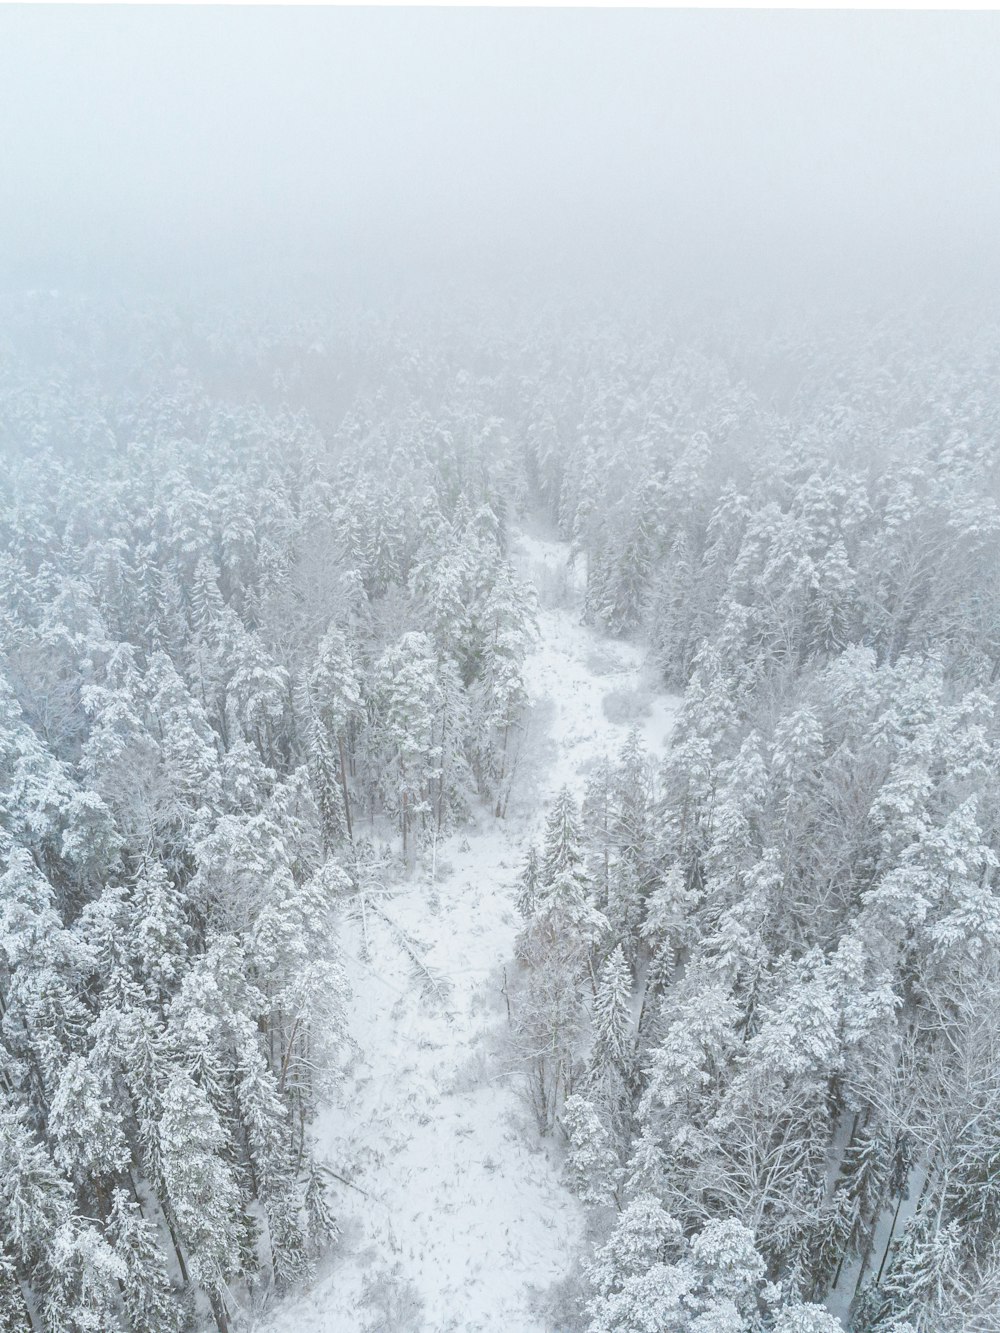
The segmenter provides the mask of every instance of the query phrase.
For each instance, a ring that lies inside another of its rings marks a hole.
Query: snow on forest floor
[[[539,640],[525,667],[535,727],[506,821],[482,814],[476,824],[439,844],[433,881],[428,867],[370,900],[363,919],[345,919],[343,944],[351,988],[350,1029],[359,1049],[333,1104],[321,1113],[314,1127],[323,1161],[352,1187],[332,1182],[344,1234],[327,1266],[307,1294],[283,1301],[261,1326],[269,1333],[388,1333],[499,1330],[529,1333],[546,1329],[537,1295],[566,1274],[583,1233],[583,1210],[562,1182],[559,1146],[540,1138],[501,1053],[507,1026],[503,985],[519,923],[513,900],[527,841],[540,833],[550,799],[565,782],[580,797],[595,761],[619,753],[630,725],[637,725],[652,752],[662,752],[679,701],[651,690],[643,674],[641,649],[602,638],[580,624],[579,587],[563,544],[522,535],[514,555],[522,577],[533,578],[540,592]],[[429,971],[419,976],[404,939]]]

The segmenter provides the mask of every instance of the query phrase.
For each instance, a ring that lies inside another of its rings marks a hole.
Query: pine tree
[[[632,978],[622,947],[619,943],[603,964],[599,977],[594,1003],[594,1026],[595,1038],[591,1058],[591,1068],[596,1072],[610,1067],[623,1077],[630,1067],[632,1050],[631,1021]]]
[[[781,1308],[773,1325],[773,1333],[842,1333],[843,1326],[839,1320],[818,1305],[795,1302]],[[899,1328],[896,1333],[906,1333],[905,1329]]]
[[[684,1255],[685,1243],[682,1228],[652,1197],[640,1196],[632,1201],[622,1212],[608,1242],[597,1251],[587,1274],[596,1294],[586,1305],[590,1318],[589,1333],[623,1333],[627,1330],[663,1327],[685,1328],[682,1302],[694,1281],[668,1270]]]
[[[44,1320],[49,1329],[70,1330],[74,1333],[101,1333],[117,1324],[121,1300],[121,1287],[127,1274],[123,1262],[95,1227],[74,1222],[61,1225],[54,1238],[50,1258],[53,1276],[45,1295]]]
[[[615,1198],[622,1172],[619,1157],[612,1137],[597,1107],[584,1096],[573,1094],[565,1102],[560,1118],[563,1129],[569,1140],[567,1155],[568,1173],[573,1189],[586,1204],[606,1204]]]
[[[584,862],[583,844],[577,806],[568,788],[564,786],[558,794],[546,822],[543,846],[541,881],[546,886],[551,886],[560,875],[567,874],[582,882]]]
[[[175,991],[188,966],[193,932],[188,919],[188,897],[172,883],[164,867],[156,863],[146,865],[137,877],[129,904],[129,950],[145,986],[161,1004]]]
[[[311,1154],[306,1169],[305,1187],[303,1197],[303,1208],[305,1215],[305,1232],[309,1252],[312,1257],[318,1257],[341,1233],[327,1198],[328,1188],[320,1167]]]
[[[191,622],[196,636],[204,641],[211,642],[217,631],[225,605],[219,586],[219,571],[207,556],[202,556],[196,564],[190,587]]]
[[[114,1090],[106,1071],[100,1070],[82,1056],[75,1054],[68,1056],[49,1110],[49,1130],[55,1141],[53,1153],[56,1162],[71,1178],[79,1181],[117,1176],[130,1164],[131,1154],[126,1140],[121,1112],[114,1104]]]
[[[501,559],[494,567],[487,591],[476,615],[476,626],[480,644],[477,654],[475,692],[478,704],[479,755],[478,766],[497,817],[502,817],[506,810],[515,755],[516,733],[528,701],[523,665],[537,628],[535,599],[529,589],[517,581],[509,564]]]
[[[226,1147],[226,1135],[204,1091],[183,1070],[176,1068],[171,1071],[163,1091],[163,1109],[159,1132],[163,1179],[177,1225],[179,1242],[185,1249],[191,1273],[208,1292],[220,1333],[227,1333],[228,1323],[222,1294],[226,1281],[238,1271],[237,1227],[239,1216],[239,1189],[222,1155]]]
[[[338,830],[339,820],[332,814],[335,804],[333,788],[334,776],[339,789],[344,828],[350,841],[353,837],[350,794],[348,784],[348,755],[352,735],[360,720],[363,707],[361,678],[352,644],[344,632],[331,625],[318,645],[315,663],[306,676],[310,712],[313,725],[310,734],[310,754],[320,775],[322,808],[331,811],[327,816],[332,846]]]
[[[256,748],[264,764],[279,770],[287,767],[289,758],[284,716],[290,702],[290,683],[288,671],[268,650],[258,634],[248,632],[231,609],[225,608],[219,632],[219,643],[224,656],[226,681],[224,723],[226,737],[241,735]]]
[[[629,963],[634,965],[637,957],[643,914],[642,884],[639,871],[631,857],[622,857],[610,868],[606,910],[612,936],[621,941],[621,946]]]
[[[58,1230],[70,1223],[72,1216],[72,1193],[69,1184],[57,1170],[45,1148],[25,1124],[27,1113],[0,1106],[0,1220],[5,1250],[12,1255],[19,1272],[44,1286],[51,1278],[53,1267],[52,1250]]]
[[[0,1333],[20,1333],[31,1328],[31,1320],[15,1265],[6,1255],[0,1252]]]
[[[182,1326],[182,1311],[177,1295],[171,1285],[154,1226],[145,1218],[139,1205],[130,1198],[125,1190],[119,1188],[112,1191],[110,1212],[106,1232],[107,1240],[124,1267],[122,1282],[122,1303],[127,1328],[133,1333],[142,1333],[154,1329],[169,1333],[179,1333]]]
[[[627,1196],[631,1202],[641,1196],[662,1197],[665,1192],[665,1178],[667,1167],[667,1157],[647,1125],[635,1140],[627,1163],[625,1182]]]
[[[639,624],[646,599],[651,567],[650,540],[644,519],[640,516],[626,536],[613,535],[614,561],[597,603],[600,617],[612,635],[630,634]]]
[[[468,543],[436,533],[428,536],[428,549],[423,559],[419,558],[411,574],[411,584],[416,595],[423,604],[426,625],[441,656],[452,658],[458,665],[467,684],[474,676],[478,667],[476,646],[473,640],[472,582],[475,574],[474,561],[478,554]],[[443,549],[440,544],[447,541]]]
[[[518,911],[523,918],[530,918],[534,912],[537,901],[541,869],[536,844],[530,843],[524,867],[519,878],[516,905]]]
[[[474,787],[470,766],[466,756],[470,731],[470,707],[455,664],[446,658],[438,662],[437,679],[437,711],[432,724],[432,753],[439,755],[437,773],[430,785],[430,799],[433,815],[435,836],[440,835],[452,819],[460,819],[468,814],[470,800]]]
[[[430,808],[428,800],[431,786],[440,769],[440,749],[434,745],[434,720],[440,705],[440,689],[433,650],[426,634],[409,632],[391,649],[386,652],[377,664],[375,693],[379,728],[386,750],[388,769],[384,776],[386,796],[399,821],[404,860],[411,861],[415,855],[414,838],[415,825],[425,818]]]
[[[283,1286],[305,1274],[306,1260],[298,1219],[292,1137],[276,1079],[267,1066],[256,1042],[247,1035],[240,1043],[237,1053],[236,1099],[242,1130],[245,1136],[255,1195],[263,1204],[268,1223],[274,1272],[278,1285]]]

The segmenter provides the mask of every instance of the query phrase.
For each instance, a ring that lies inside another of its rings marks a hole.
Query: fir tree
[[[594,1025],[595,1037],[590,1066],[597,1072],[608,1066],[624,1076],[631,1062],[632,1037],[631,999],[632,995],[632,978],[620,943],[614,949],[601,968],[594,1003]]]
[[[543,844],[541,879],[544,886],[551,886],[560,875],[567,874],[582,882],[584,861],[581,832],[577,806],[568,788],[564,786],[557,796],[546,822]]]
[[[524,867],[519,878],[516,902],[517,910],[523,918],[530,918],[536,909],[541,869],[536,844],[530,843]]]
[[[185,1250],[190,1271],[209,1294],[220,1333],[227,1333],[228,1323],[223,1293],[226,1281],[238,1271],[237,1227],[239,1218],[239,1190],[223,1155],[226,1144],[224,1131],[204,1091],[183,1070],[174,1069],[165,1084],[159,1134],[163,1179],[178,1229],[178,1239]]]
[[[145,1218],[139,1205],[131,1199],[125,1190],[119,1188],[112,1191],[110,1212],[106,1232],[107,1240],[125,1269],[122,1284],[122,1303],[127,1328],[133,1333],[143,1333],[154,1328],[165,1333],[178,1333],[182,1326],[182,1310],[177,1294],[171,1285],[154,1226]]]

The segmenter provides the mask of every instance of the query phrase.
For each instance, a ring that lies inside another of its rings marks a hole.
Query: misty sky
[[[0,6],[0,237],[5,275],[74,271],[224,265],[250,256],[278,266],[340,264],[347,255],[390,268],[520,255],[537,263],[657,261],[691,271],[906,267],[911,270],[994,264],[1000,219],[1000,15],[931,13],[444,10]]]

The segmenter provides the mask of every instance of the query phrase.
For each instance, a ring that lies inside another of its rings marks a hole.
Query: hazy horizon
[[[9,128],[0,229],[4,286],[83,282],[109,287],[308,277],[377,285],[451,274],[664,275],[692,287],[853,286],[972,288],[996,274],[995,237],[1000,226],[1000,17],[991,13],[260,8],[9,6],[0,11],[0,112]]]

